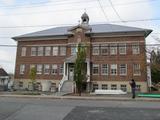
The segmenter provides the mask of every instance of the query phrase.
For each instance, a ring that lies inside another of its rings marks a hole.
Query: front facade
[[[146,63],[145,42],[145,38],[150,34],[151,30],[109,24],[89,25],[89,18],[85,12],[82,17],[82,22],[80,25],[74,26],[59,27],[42,31],[24,35],[12,38],[16,40],[18,45],[17,50],[16,63],[15,74],[15,78],[17,87],[24,89],[28,88],[29,76],[29,72],[32,67],[36,67],[36,78],[37,84],[42,86],[38,88],[45,91],[52,90],[53,87],[56,87],[60,90],[67,90],[62,87],[66,81],[73,81],[74,69],[74,64],[76,57],[76,52],[77,44],[81,43],[85,45],[87,49],[86,66],[87,71],[86,78],[86,91],[93,91],[96,89],[120,89],[124,91],[131,92],[129,82],[132,78],[136,81],[138,90],[142,92],[147,92],[147,67]],[[74,84],[72,84],[72,87],[69,87],[72,92],[74,89]]]

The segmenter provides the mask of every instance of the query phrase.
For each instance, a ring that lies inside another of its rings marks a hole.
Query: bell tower
[[[81,17],[82,22],[81,23],[82,25],[87,26],[88,26],[89,22],[89,17],[87,13],[85,12],[84,12]]]

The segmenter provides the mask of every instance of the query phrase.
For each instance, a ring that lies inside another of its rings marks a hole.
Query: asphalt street
[[[136,101],[114,101],[94,100],[78,100],[56,99],[47,99],[29,98],[31,99],[25,98],[12,98],[0,97],[0,120],[160,120],[160,103],[158,102]]]

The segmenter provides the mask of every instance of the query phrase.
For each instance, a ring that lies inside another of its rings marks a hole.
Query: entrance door
[[[69,80],[73,80],[74,76],[74,69],[75,68],[71,67],[69,69]]]

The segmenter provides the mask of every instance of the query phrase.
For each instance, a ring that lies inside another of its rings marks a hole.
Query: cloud
[[[15,2],[15,0],[1,0],[2,3],[6,5],[13,5]]]

